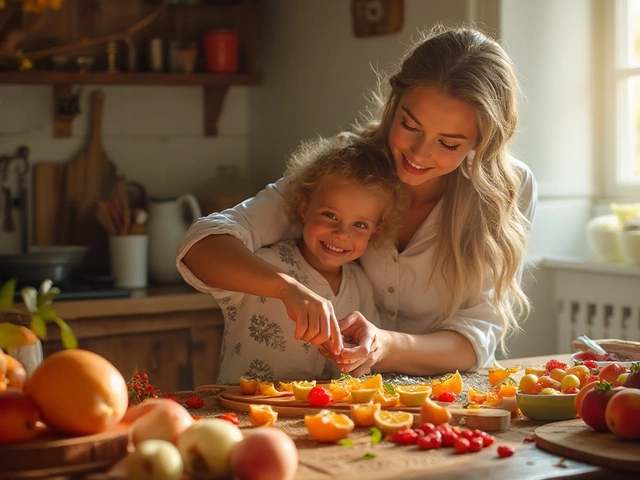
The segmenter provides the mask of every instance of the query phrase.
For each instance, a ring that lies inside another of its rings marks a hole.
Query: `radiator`
[[[588,269],[576,270],[555,267],[555,293],[558,309],[558,351],[573,351],[572,342],[578,335],[586,335],[592,339],[611,338],[640,341],[640,269],[628,269],[622,266],[613,266],[609,269],[604,267],[590,271]]]

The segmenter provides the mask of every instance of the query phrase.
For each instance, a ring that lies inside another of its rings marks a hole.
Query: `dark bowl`
[[[27,254],[18,254],[0,255],[0,273],[5,281],[15,277],[20,286],[30,286],[39,287],[44,280],[49,279],[55,284],[63,283],[69,279],[74,270],[83,260],[88,250],[88,246],[32,246]]]

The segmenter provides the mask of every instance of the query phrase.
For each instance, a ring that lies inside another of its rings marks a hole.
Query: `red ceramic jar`
[[[214,73],[234,73],[238,71],[238,33],[233,30],[213,30],[206,32],[203,36],[203,41],[206,71]]]

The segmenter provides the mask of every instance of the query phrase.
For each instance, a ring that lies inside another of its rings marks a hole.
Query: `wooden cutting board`
[[[7,445],[0,445],[0,480],[31,478],[48,478],[54,476],[75,474],[100,470],[108,468],[126,455],[129,438],[129,426],[121,424],[108,431],[93,435],[78,437],[64,437],[53,434],[47,435],[29,442]]]
[[[535,433],[537,438],[536,443],[538,447],[549,452],[565,456],[569,458],[593,464],[616,469],[640,471],[640,442],[625,441],[608,432],[596,432],[586,425],[582,419],[573,419],[566,421],[550,423],[536,429]]]
[[[116,168],[103,150],[101,136],[104,95],[102,91],[98,90],[93,93],[91,104],[91,126],[88,148],[81,152],[75,161],[65,164],[37,164],[34,168],[34,245],[88,245],[89,249],[82,267],[86,269],[103,269],[108,268],[107,236],[96,220],[97,204],[99,200],[108,198],[116,173]]]
[[[300,402],[291,395],[276,397],[260,395],[245,395],[241,393],[239,386],[215,386],[226,389],[219,394],[219,401],[223,406],[240,411],[249,411],[249,405],[254,404],[270,405],[279,414],[285,416],[301,416],[318,413],[319,408],[313,407],[307,402]],[[463,424],[472,429],[481,429],[485,431],[497,431],[509,429],[511,416],[510,412],[500,409],[482,409],[470,411],[459,404],[446,404],[452,414],[453,419],[452,424]],[[350,404],[337,402],[326,408],[347,414],[350,410]],[[400,406],[385,408],[387,410],[397,410],[410,412],[419,417],[420,407]]]

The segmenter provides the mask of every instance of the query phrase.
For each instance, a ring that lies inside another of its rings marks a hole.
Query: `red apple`
[[[38,410],[34,401],[23,392],[14,388],[10,387],[0,393],[0,444],[5,443],[14,443],[27,441],[33,438],[37,435],[39,430],[36,424],[40,418]]]
[[[582,400],[581,412],[581,416],[585,423],[593,429],[597,431],[609,431],[605,417],[605,413],[607,405],[612,396],[618,392],[625,389],[625,387],[617,387],[613,388],[611,383],[606,381],[600,381],[589,391],[585,394]]]
[[[621,384],[618,379],[620,375],[629,371],[627,367],[617,362],[613,362],[608,364],[601,369],[598,376],[601,381],[606,381],[612,383],[614,387],[620,386]]]
[[[609,401],[606,407],[605,417],[608,428],[616,435],[621,438],[628,440],[640,440],[640,390],[633,388],[624,388],[623,390],[614,394]]]

